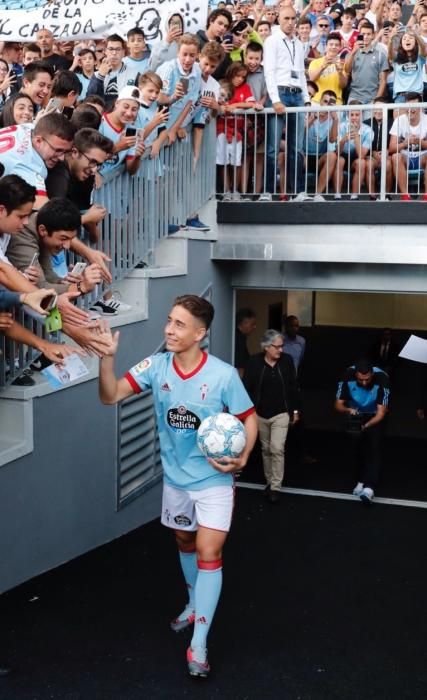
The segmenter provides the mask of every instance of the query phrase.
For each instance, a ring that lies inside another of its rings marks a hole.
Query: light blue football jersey
[[[162,462],[165,482],[177,489],[196,490],[233,483],[233,475],[220,473],[210,465],[197,446],[196,441],[197,430],[202,420],[219,412],[227,411],[242,420],[254,410],[253,405],[235,369],[212,355],[205,353],[198,367],[188,375],[183,375],[174,362],[174,354],[170,352],[154,354],[131,368],[125,376],[136,393],[152,388],[157,418]]]
[[[126,160],[135,158],[135,147],[131,147],[131,148],[120,151],[109,160],[105,161],[100,171],[101,175],[119,168]],[[117,129],[111,122],[107,113],[105,113],[102,118],[99,130],[101,134],[111,139],[115,145],[120,140],[121,136],[125,134],[126,129]],[[135,126],[130,124],[127,126]]]

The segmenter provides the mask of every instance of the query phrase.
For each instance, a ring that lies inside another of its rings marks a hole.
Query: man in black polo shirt
[[[284,341],[283,335],[275,330],[267,330],[262,337],[261,346],[263,352],[253,356],[249,359],[245,371],[243,381],[256,409],[261,446],[264,472],[267,484],[266,491],[270,501],[274,503],[278,502],[284,475],[284,450],[289,426],[299,420],[299,403],[295,369],[292,358],[288,355],[283,353]]]
[[[374,490],[378,482],[381,465],[381,447],[383,431],[388,408],[390,392],[388,375],[374,366],[367,360],[361,358],[355,365],[348,368],[339,383],[335,404],[335,408],[338,412],[346,415],[348,421],[347,430],[350,441],[350,451],[357,464],[357,482],[352,494],[358,496],[364,503],[369,504],[374,496]]]

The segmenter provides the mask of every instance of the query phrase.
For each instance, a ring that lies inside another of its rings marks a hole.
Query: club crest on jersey
[[[191,411],[190,411],[183,405],[181,405],[176,408],[169,409],[167,413],[167,423],[175,432],[192,432],[197,430],[201,422],[199,417]]]
[[[145,358],[144,360],[135,365],[133,369],[133,373],[136,375],[142,374],[145,371],[151,366],[152,362],[153,361],[149,358]]]
[[[205,400],[206,397],[209,390],[207,384],[202,384],[202,385],[200,388],[201,393],[201,397],[202,401]]]

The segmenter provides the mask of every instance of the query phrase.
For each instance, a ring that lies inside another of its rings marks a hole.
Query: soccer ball
[[[202,453],[207,457],[215,459],[219,459],[223,457],[229,457],[236,458],[240,456],[246,445],[246,431],[243,424],[237,418],[230,414],[226,413],[219,413],[203,420],[200,425],[197,432],[197,444]]]

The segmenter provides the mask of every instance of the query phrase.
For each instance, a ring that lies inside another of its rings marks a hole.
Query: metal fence
[[[168,235],[169,224],[182,224],[206,202],[215,192],[215,169],[213,165],[216,137],[214,121],[205,128],[199,157],[195,164],[191,135],[162,150],[157,160],[144,159],[137,174],[132,177],[118,170],[94,195],[94,201],[107,208],[108,213],[102,224],[102,234],[97,246],[110,257],[113,282],[118,282],[140,263],[151,265],[153,261],[154,251],[159,241]],[[0,387],[9,384],[38,356],[37,351],[10,341],[0,332]],[[39,336],[44,335],[44,326],[21,312],[15,317]],[[82,304],[86,307],[92,303],[101,290],[95,292],[82,298]]]
[[[424,198],[427,188],[427,104],[416,102],[391,104],[379,103],[368,105],[312,105],[308,107],[286,108],[284,115],[279,117],[271,108],[258,113],[253,110],[240,110],[218,120],[217,135],[217,195],[225,201],[270,200],[292,201],[355,200],[360,198],[376,200]]]

